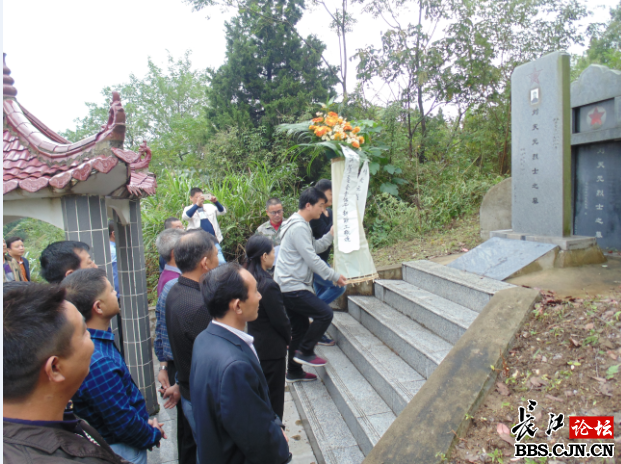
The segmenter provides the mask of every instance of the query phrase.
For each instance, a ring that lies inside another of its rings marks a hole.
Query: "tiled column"
[[[148,307],[145,258],[143,241],[140,208],[140,200],[127,200],[129,204],[129,216],[128,221],[125,225],[117,212],[113,212],[116,234],[117,260],[122,313],[125,359],[133,378],[145,397],[147,408],[150,414],[157,412],[159,408],[157,401],[153,368],[152,351]]]
[[[91,257],[100,268],[105,270],[111,282],[113,282],[113,273],[109,240],[107,212],[104,197],[96,196],[68,196],[62,198],[62,207],[64,219],[66,239],[84,242],[90,246]],[[111,323],[117,346],[123,353],[122,335],[119,330],[119,318],[114,318]]]

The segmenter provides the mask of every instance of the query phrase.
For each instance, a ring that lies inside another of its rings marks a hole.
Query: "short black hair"
[[[5,294],[15,289],[31,284],[31,282],[27,281],[6,281],[8,282],[3,282],[3,294]]]
[[[331,180],[327,179],[321,179],[316,183],[315,188],[320,191],[325,193],[326,191],[331,190],[332,190],[332,185]]]
[[[67,270],[76,270],[80,268],[81,262],[80,258],[76,252],[80,250],[90,251],[89,245],[83,242],[75,241],[59,241],[51,244],[46,247],[41,254],[40,258],[41,268],[41,274],[44,279],[50,283],[60,283],[65,277]]]
[[[203,193],[202,189],[197,187],[190,189],[190,197],[192,197],[197,193]]]
[[[174,248],[174,253],[176,265],[182,273],[190,272],[194,270],[202,259],[207,256],[215,250],[215,243],[210,234],[201,229],[194,229],[185,233],[179,240]]]
[[[66,290],[66,299],[75,305],[78,310],[83,316],[87,322],[92,318],[92,308],[98,296],[102,294],[106,289],[108,279],[106,273],[103,269],[95,268],[88,269],[79,269],[72,273],[63,280],[60,286]]]
[[[3,399],[14,400],[28,397],[36,387],[42,367],[50,356],[66,356],[70,354],[74,328],[66,317],[65,290],[56,286],[32,283],[14,289],[4,294],[3,309]]]
[[[5,240],[7,248],[10,249],[12,244],[15,242],[19,241],[23,241],[23,238],[19,236],[11,236]]]
[[[282,205],[282,203],[280,199],[276,197],[271,197],[273,198],[269,198],[266,203],[266,210],[271,206],[280,205],[278,204]]]
[[[299,202],[299,209],[304,209],[309,202],[312,206],[319,202],[322,198],[327,203],[327,198],[324,193],[317,189],[313,187],[309,187],[303,191],[300,197]]]
[[[214,269],[203,276],[200,287],[203,298],[210,314],[213,319],[221,319],[229,310],[229,303],[236,298],[246,302],[248,296],[248,288],[241,274],[242,267],[237,263],[227,263]]]
[[[115,224],[113,220],[111,218],[108,222],[109,236],[110,238],[115,231]]]
[[[174,217],[168,217],[164,222],[164,230],[172,228],[172,224],[175,222],[179,222],[180,221],[178,218]]]

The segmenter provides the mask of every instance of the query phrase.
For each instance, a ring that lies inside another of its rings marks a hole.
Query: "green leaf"
[[[387,193],[394,196],[398,196],[398,186],[392,183],[383,183],[380,187],[380,191],[384,193]]]
[[[399,185],[404,185],[410,183],[406,180],[401,178],[393,178],[392,181],[393,182]]]
[[[369,164],[369,168],[371,175],[376,175],[380,168],[380,164],[376,162],[373,162]]]
[[[391,164],[386,164],[388,165],[384,166],[384,170],[390,174],[394,174],[396,169],[396,167],[395,166]]]
[[[608,379],[612,379],[614,375],[618,373],[620,365],[615,365],[609,367],[606,372],[606,378]]]

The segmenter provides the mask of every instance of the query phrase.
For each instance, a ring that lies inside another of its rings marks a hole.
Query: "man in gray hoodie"
[[[333,317],[333,309],[315,295],[313,287],[313,273],[317,274],[326,280],[332,281],[341,286],[346,286],[346,279],[328,266],[317,254],[329,248],[333,240],[333,229],[318,240],[314,240],[309,222],[320,217],[324,210],[327,199],[323,192],[311,187],[302,192],[299,202],[299,211],[291,216],[280,228],[281,243],[274,278],[279,285],[282,293],[284,305],[291,323],[292,331],[292,338],[289,348],[288,371],[286,377],[287,381],[292,382],[316,380],[316,375],[303,372],[302,365],[324,366],[327,362],[314,354],[314,348],[329,326]],[[308,319],[313,318],[312,325]]]

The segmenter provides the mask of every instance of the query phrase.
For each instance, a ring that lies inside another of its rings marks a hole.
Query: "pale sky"
[[[198,69],[221,66],[225,56],[225,42],[224,21],[231,16],[214,8],[196,12],[181,0],[108,0],[101,2],[90,0],[3,0],[3,50],[7,55],[7,64],[12,72],[19,102],[53,130],[60,131],[74,127],[73,119],[87,115],[86,102],[102,103],[101,90],[106,86],[127,82],[130,74],[145,76],[147,69],[147,58],[151,57],[158,65],[165,67],[168,51],[174,58],[180,58],[186,50],[192,50],[192,64]],[[314,32],[327,44],[326,59],[335,66],[340,62],[337,36],[328,28],[329,22],[326,11],[314,7],[298,24],[298,29],[303,36]],[[387,28],[382,22],[360,12],[352,33],[347,36],[350,57],[358,49],[371,45],[379,46],[382,31]],[[607,21],[609,8],[617,4],[619,0],[597,0],[606,7],[596,11],[596,16],[586,22]],[[349,62],[348,90],[353,90],[355,83],[355,62]]]

